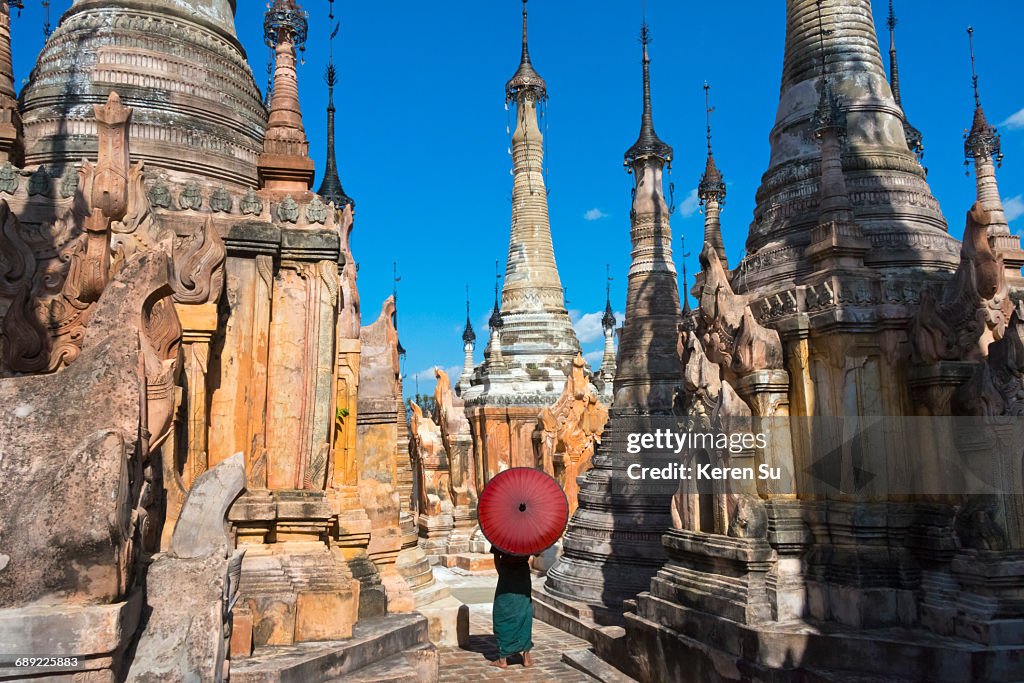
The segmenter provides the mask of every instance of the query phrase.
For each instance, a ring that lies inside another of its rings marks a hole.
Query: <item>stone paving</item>
[[[491,604],[470,605],[470,636],[468,644],[464,648],[448,647],[440,648],[440,683],[472,683],[476,681],[504,680],[520,683],[591,683],[596,680],[561,661],[561,651],[588,647],[588,643],[536,619],[533,623],[533,666],[524,669],[520,657],[510,658],[509,667],[503,670],[489,665],[497,656],[497,648],[491,625]]]
[[[505,680],[520,683],[592,683],[595,679],[561,661],[562,651],[589,647],[588,643],[535,618],[533,623],[534,665],[525,669],[519,657],[510,658],[510,666],[503,670],[489,665],[497,656],[497,646],[492,630],[492,601],[497,574],[463,575],[435,566],[435,576],[439,582],[448,586],[453,595],[470,606],[470,637],[466,647],[440,647],[440,683],[474,683],[478,681]]]

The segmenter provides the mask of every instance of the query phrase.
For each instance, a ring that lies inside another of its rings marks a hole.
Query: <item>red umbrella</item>
[[[568,521],[569,509],[567,498],[557,481],[542,471],[533,468],[519,467],[502,471],[490,480],[481,493],[478,505],[478,516],[482,532],[491,544],[503,552],[515,555],[537,555],[556,542],[562,534]]]

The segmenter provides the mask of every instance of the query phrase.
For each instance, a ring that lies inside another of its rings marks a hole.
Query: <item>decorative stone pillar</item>
[[[224,376],[243,384],[232,387],[250,412],[254,403],[263,402],[259,415],[247,412],[252,443],[263,446],[254,460],[250,488],[232,507],[229,517],[236,529],[238,544],[247,550],[242,566],[239,599],[244,620],[250,620],[254,647],[349,637],[360,610],[362,581],[355,576],[344,552],[330,548],[337,522],[334,502],[326,494],[333,457],[334,377],[337,363],[339,238],[336,230],[313,227],[274,229],[279,245],[277,273],[263,271],[275,265],[271,253],[259,253],[247,263],[231,255],[241,247],[254,251],[267,245],[250,234],[244,242],[233,232],[228,235],[227,299],[233,313],[227,324],[225,347],[247,349],[249,357],[236,356],[229,367],[221,357],[221,388],[229,385]],[[237,290],[237,276],[248,274],[250,286],[242,293]],[[234,330],[250,332],[235,345],[230,344]],[[265,230],[270,227],[252,223],[238,227]]]
[[[191,305],[176,303],[175,309],[182,328],[182,352],[185,388],[176,385],[175,390],[179,395],[176,401],[175,428],[165,445],[165,456],[162,460],[164,486],[166,497],[166,516],[161,536],[161,549],[165,551],[169,544],[188,491],[197,477],[209,468],[207,444],[208,423],[207,419],[208,397],[207,377],[210,343],[216,330],[218,317],[216,303]]]
[[[376,566],[370,559],[367,553],[371,532],[371,522],[359,498],[359,465],[356,448],[358,411],[357,396],[361,347],[359,339],[345,337],[344,323],[340,322],[339,327],[344,333],[338,338],[333,460],[327,496],[336,520],[336,527],[332,532],[332,551],[346,562],[354,578],[360,582],[359,601],[359,618],[379,616],[387,612],[387,598]],[[344,305],[346,309],[352,306],[352,302],[346,298]]]
[[[187,431],[188,435],[187,456],[181,473],[183,486],[188,490],[196,478],[209,469],[208,430],[209,386],[208,379],[210,346],[217,329],[218,319],[216,303],[198,305],[175,305],[182,325],[184,368],[188,380],[187,411]]]
[[[210,466],[236,452],[245,452],[249,491],[267,488],[267,455],[265,425],[269,355],[271,306],[274,284],[274,262],[281,240],[281,230],[269,224],[246,223],[233,225],[224,239],[227,250],[225,296],[221,309],[228,317],[213,343],[209,374],[219,378],[210,397],[210,429],[208,438]]]
[[[758,494],[766,498],[796,498],[796,476],[792,445],[789,404],[789,373],[784,369],[764,369],[751,372],[736,380],[735,385],[739,394],[751,407],[753,412],[752,433],[766,435],[766,448],[755,453],[756,465],[765,464],[780,471],[781,478],[758,482]]]
[[[330,432],[336,417],[332,414],[337,312],[339,288],[336,255],[339,247],[337,234],[331,230],[282,230],[282,259],[274,283],[274,313],[270,328],[270,364],[267,412],[268,487],[272,489],[325,490],[331,453]]]

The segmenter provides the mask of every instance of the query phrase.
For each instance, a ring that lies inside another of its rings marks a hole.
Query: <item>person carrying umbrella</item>
[[[498,580],[493,602],[493,631],[497,640],[499,657],[491,665],[501,668],[507,668],[509,656],[522,653],[523,667],[529,667],[533,664],[530,652],[533,646],[532,638],[533,606],[531,594],[532,587],[529,556],[513,555],[492,547],[495,567],[498,574]]]
[[[544,551],[560,538],[568,521],[568,502],[558,482],[539,469],[518,467],[499,472],[484,488],[479,499],[478,515],[482,532],[491,543],[498,578],[493,605],[493,629],[498,645],[498,658],[490,664],[501,669],[507,668],[509,656],[522,653],[524,666],[531,666],[533,608],[530,557]]]

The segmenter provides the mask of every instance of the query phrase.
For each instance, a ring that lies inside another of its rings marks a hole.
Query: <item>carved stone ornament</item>
[[[152,206],[167,209],[171,208],[172,199],[170,191],[162,179],[158,178],[156,182],[149,190],[149,198]]]
[[[253,189],[249,188],[240,203],[240,209],[244,215],[257,215],[261,214],[263,210],[263,206],[262,202]]]
[[[221,185],[214,190],[210,198],[209,203],[212,210],[216,212],[230,213],[233,207],[233,202],[231,197],[225,188]]]
[[[97,163],[93,174],[90,197],[94,212],[98,209],[109,221],[121,221],[127,212],[128,193],[127,189],[130,163],[128,138],[133,110],[122,105],[119,95],[115,92],[111,92],[105,104],[93,106],[95,116],[98,138],[98,150]]]
[[[313,200],[306,206],[306,217],[309,222],[323,224],[326,222],[328,214],[328,208],[322,201],[318,195],[314,195]]]
[[[291,195],[287,195],[278,207],[278,217],[282,222],[293,223],[297,223],[299,212],[299,207]]]
[[[199,187],[195,182],[191,182],[184,188],[179,196],[179,205],[184,209],[198,210],[202,204],[202,195]]]
[[[226,255],[226,249],[213,224],[211,215],[202,227],[197,228],[192,236],[175,240],[173,265],[174,269],[174,301],[180,303],[197,304],[215,301],[219,298],[223,284],[223,265]]]
[[[682,377],[684,390],[681,394],[683,401],[683,414],[690,416],[710,416],[717,404],[722,387],[720,368],[709,360],[697,335],[692,332],[687,332],[684,337],[680,337],[681,356],[683,360],[683,370]]]
[[[990,345],[988,356],[978,367],[970,380],[956,390],[953,401],[953,415],[961,415],[994,417],[999,416],[1024,417],[1024,301],[1012,313],[1003,337]]]
[[[782,369],[784,365],[783,348],[778,332],[764,327],[757,322],[749,306],[744,311],[736,337],[732,357],[732,370],[739,377],[758,370],[773,369]]]
[[[0,193],[14,194],[17,191],[19,183],[19,176],[18,172],[9,161],[4,165],[0,167]]]
[[[49,196],[50,192],[51,177],[42,164],[31,175],[29,179],[28,192],[30,196]]]
[[[976,203],[968,213],[961,253],[961,260],[955,276],[947,286],[941,300],[937,301],[929,294],[924,294],[912,331],[915,354],[919,361],[930,364],[943,360],[977,360],[984,356],[992,343],[1002,338],[1013,310],[1002,257],[993,251],[988,238],[989,226],[993,221],[991,214]]]
[[[60,194],[62,198],[67,199],[73,197],[79,189],[79,174],[77,169],[73,166],[68,165],[60,182]]]

